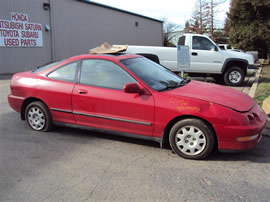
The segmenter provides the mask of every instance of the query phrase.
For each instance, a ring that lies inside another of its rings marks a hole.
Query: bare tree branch
[[[162,18],[163,24],[163,45],[166,46],[171,46],[173,45],[171,41],[176,34],[175,33],[176,31],[180,29],[180,25],[173,23],[167,20],[169,19],[165,18]]]

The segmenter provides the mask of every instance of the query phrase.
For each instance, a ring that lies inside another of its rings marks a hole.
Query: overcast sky
[[[96,2],[100,3],[125,10],[133,12],[157,19],[166,18],[170,21],[180,25],[184,26],[185,22],[191,18],[192,13],[194,6],[196,0],[168,0],[164,1],[160,0],[138,0],[134,1],[122,0],[93,0]],[[218,20],[216,26],[221,27],[223,26],[226,17],[226,13],[229,9],[230,0],[226,0],[226,2],[219,6],[218,11],[219,9],[219,14],[217,18]]]

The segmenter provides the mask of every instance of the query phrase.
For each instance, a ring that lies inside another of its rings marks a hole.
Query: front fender
[[[238,58],[227,58],[224,62],[224,63],[221,70],[222,74],[225,73],[225,72],[227,68],[229,63],[233,63],[234,62],[238,63],[242,63],[244,67],[245,66],[247,69],[248,64],[249,64],[247,60]],[[244,71],[245,72],[246,72],[246,68]]]
[[[161,137],[165,129],[170,122],[175,119],[179,117],[188,116],[197,117],[210,123],[214,129],[215,124],[216,125],[222,124],[226,124],[230,121],[232,110],[228,108],[214,103],[185,97],[168,96],[161,99],[156,99],[155,114],[155,120],[154,137]]]

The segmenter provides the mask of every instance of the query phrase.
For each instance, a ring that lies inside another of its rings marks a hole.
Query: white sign
[[[189,70],[190,66],[190,59],[189,50],[189,46],[182,46],[178,45],[177,48],[177,67],[179,71],[185,71]]]
[[[27,14],[17,13],[12,12],[11,15],[11,20],[1,20],[0,18],[0,47],[43,47],[42,25],[37,23],[32,23],[28,22],[28,16]]]

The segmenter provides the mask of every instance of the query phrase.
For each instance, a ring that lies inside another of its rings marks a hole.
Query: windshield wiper
[[[178,83],[174,82],[176,83],[170,84],[166,82],[162,81],[159,81],[166,86],[165,87],[165,88],[158,90],[161,91],[173,89],[178,87],[183,86],[190,82],[190,79],[184,79]]]
[[[188,79],[183,79],[180,83],[185,85],[186,84],[190,82],[192,80]]]

